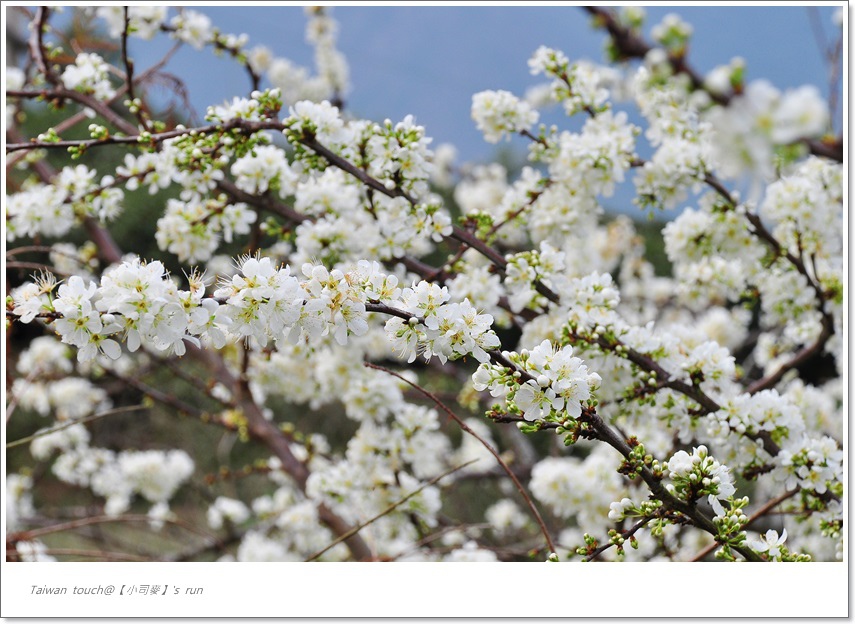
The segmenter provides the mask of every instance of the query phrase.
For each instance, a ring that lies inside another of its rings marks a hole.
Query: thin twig
[[[44,263],[40,263],[20,261],[13,262],[8,262],[4,264],[7,269],[29,269],[41,271],[47,271],[56,275],[69,276],[75,274],[64,271],[62,271],[55,267]]]
[[[321,550],[313,554],[304,561],[309,562],[317,559],[325,553],[340,543],[355,535],[362,529],[384,516],[390,513],[411,498],[419,493],[423,490],[439,481],[443,478],[477,461],[476,459],[452,468],[435,477],[423,484],[418,488],[387,507],[376,515],[339,536],[327,546]]]
[[[476,523],[476,524],[457,526],[458,525],[444,527],[440,530],[434,533],[428,535],[418,541],[411,547],[400,552],[396,555],[389,557],[389,560],[395,561],[411,553],[417,552],[419,548],[425,546],[451,532],[462,531],[467,528],[474,529],[487,529],[492,527],[489,523]]]
[[[13,535],[16,539],[26,541],[31,539],[58,532],[72,530],[89,525],[108,523],[148,523],[152,521],[151,517],[141,514],[129,514],[116,516],[94,516],[66,522],[58,524],[20,532]],[[202,536],[208,541],[215,542],[216,537],[180,519],[163,518],[163,522],[177,526]]]
[[[106,417],[122,413],[149,409],[143,405],[122,407],[104,411],[87,417],[73,420],[56,427],[38,432],[32,435],[5,444],[7,449],[19,446],[27,443],[39,438],[61,431],[74,425],[86,423]]]
[[[634,524],[631,528],[624,532],[621,532],[621,535],[625,540],[631,537],[653,519],[653,516],[649,516],[641,519]],[[616,544],[610,542],[599,547],[587,555],[585,560],[588,562],[592,561],[601,554]]]
[[[405,382],[432,401],[460,426],[465,432],[471,435],[480,442],[497,461],[514,483],[529,508],[541,530],[547,544],[550,553],[556,552],[555,546],[543,519],[536,506],[517,477],[495,449],[485,440],[473,430],[458,416],[433,394],[424,388],[390,369],[368,362],[363,362],[366,367],[381,371],[391,375]]]
[[[11,391],[11,397],[9,402],[6,407],[6,416],[5,418],[7,424],[15,411],[20,399],[20,395]],[[40,367],[36,367],[25,377],[25,384],[29,384],[41,371]],[[12,387],[10,382],[9,388]]]
[[[122,553],[103,551],[65,548],[48,548],[39,554],[66,556],[85,557],[110,561],[151,561],[151,557],[143,557]],[[20,557],[21,553],[17,550],[7,549],[6,553],[7,557],[14,556]]]
[[[763,390],[774,387],[784,376],[787,372],[798,367],[820,353],[833,332],[829,324],[823,322],[821,333],[815,342],[798,352],[789,360],[780,365],[774,372],[752,383],[746,390],[750,394],[755,394]]]
[[[175,397],[155,389],[140,381],[135,378],[122,375],[112,370],[108,370],[107,373],[141,392],[152,399],[158,402],[176,409],[180,413],[191,415],[201,418],[206,412]]]
[[[182,42],[179,41],[154,65],[149,68],[137,77],[133,79],[133,84],[144,84],[153,75],[163,68],[172,57],[182,47]],[[89,119],[85,110],[80,110],[57,124],[54,128],[55,132],[59,135],[81,122]],[[6,169],[9,170],[18,162],[23,159],[26,155],[22,150],[7,158]],[[128,84],[123,84],[116,91],[114,96],[108,101],[108,105],[111,105],[125,95],[128,91]]]
[[[127,89],[128,97],[131,103],[132,110],[136,111],[135,115],[141,127],[146,130],[149,128],[141,103],[137,107],[133,79],[134,65],[133,61],[128,54],[128,37],[130,29],[130,7],[126,6],[123,9],[124,25],[121,38],[121,52],[122,60],[125,66],[125,78]]]

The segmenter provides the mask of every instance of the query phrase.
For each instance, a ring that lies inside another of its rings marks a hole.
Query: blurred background
[[[485,142],[470,118],[471,95],[486,89],[504,89],[520,95],[540,81],[528,73],[527,60],[540,44],[560,49],[572,60],[604,61],[605,32],[591,28],[590,19],[580,6],[382,6],[334,6],[330,14],[340,23],[338,46],[349,62],[351,90],[346,99],[351,114],[376,120],[399,120],[412,113],[435,143],[451,142],[457,147],[460,161],[488,161],[498,148]],[[831,88],[841,91],[841,81],[831,87],[824,52],[835,41],[838,29],[832,17],[845,3],[834,6],[648,6],[644,35],[650,40],[650,30],[669,13],[676,13],[695,27],[688,53],[691,64],[703,75],[739,55],[746,60],[748,81],[765,78],[782,90],[813,83],[827,99]],[[285,57],[299,65],[313,67],[313,50],[305,41],[305,14],[301,6],[243,6],[189,7],[207,14],[221,32],[249,35],[248,48],[263,44],[277,57]],[[184,81],[191,104],[201,119],[207,107],[246,93],[249,84],[242,68],[231,59],[184,46],[164,68]],[[159,60],[173,43],[165,34],[159,34],[152,41],[131,40],[131,51],[140,72]],[[13,43],[24,26],[26,21],[7,20],[7,40]],[[523,152],[525,141],[514,144]],[[548,123],[564,118],[558,113]],[[67,9],[65,20],[70,22],[71,10]]]

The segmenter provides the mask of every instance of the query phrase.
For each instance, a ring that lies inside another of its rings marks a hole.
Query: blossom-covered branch
[[[310,69],[220,29],[196,9],[140,6],[77,9],[105,28],[109,46],[77,42],[74,56],[61,52],[52,8],[36,9],[25,62],[7,69],[7,330],[11,338],[6,384],[17,428],[15,474],[8,474],[10,557],[36,561],[98,554],[85,548],[62,551],[38,522],[64,527],[34,495],[44,485],[29,475],[50,475],[57,488],[87,500],[94,518],[133,518],[153,531],[208,522],[203,543],[162,552],[162,560],[466,560],[527,559],[692,560],[829,560],[842,556],[844,305],[842,144],[828,137],[829,107],[812,86],[780,91],[766,81],[747,82],[744,62],[736,60],[701,76],[688,62],[691,26],[672,14],[644,34],[644,10],[586,8],[611,35],[613,56],[637,64],[599,65],[543,45],[533,50],[527,66],[537,83],[524,97],[502,89],[473,93],[470,117],[487,142],[520,141],[529,161],[517,171],[499,164],[457,165],[452,146],[436,144],[412,115],[375,122],[344,110],[350,71],[336,44],[339,26],[327,8],[307,10],[306,39],[315,55]],[[244,68],[252,89],[206,109],[204,120],[159,108],[146,90],[168,59],[140,72],[129,52],[156,36],[227,57]],[[651,261],[642,231],[655,229],[607,209],[630,192],[639,216],[678,211],[661,229],[660,262]],[[116,440],[100,416],[134,410],[134,434]],[[102,558],[139,557],[130,544],[98,550]],[[568,124],[541,122],[548,105],[570,116]],[[42,111],[67,117],[41,128]],[[70,132],[89,118],[88,137]],[[770,513],[786,500],[786,515]]]

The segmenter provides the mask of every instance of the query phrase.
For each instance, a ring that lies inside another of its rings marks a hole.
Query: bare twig
[[[424,388],[390,369],[368,362],[363,362],[366,367],[381,371],[391,375],[405,382],[418,391],[433,402],[460,426],[462,430],[471,435],[492,455],[510,478],[525,501],[541,530],[550,552],[556,552],[555,546],[544,521],[535,504],[517,477],[492,445],[491,445],[473,430],[458,416],[433,394]]]
[[[35,434],[7,443],[6,448],[13,448],[25,444],[34,440],[57,432],[78,424],[86,423],[106,417],[122,413],[147,409],[147,407],[142,405],[136,405],[111,409],[83,418],[72,420],[59,426],[35,433]]]
[[[50,534],[79,528],[96,524],[113,523],[150,523],[153,519],[147,515],[137,514],[129,514],[116,516],[96,516],[84,518],[40,528],[20,532],[12,535],[15,539],[24,541]],[[177,526],[189,531],[200,535],[209,541],[216,541],[216,537],[178,518],[164,518],[163,522]]]
[[[147,557],[142,557],[125,553],[120,553],[96,550],[90,550],[66,548],[48,548],[43,551],[39,551],[43,554],[50,555],[80,557],[84,557],[109,561],[150,561],[151,559]],[[20,557],[20,553],[16,550],[6,548],[7,557]]]
[[[136,111],[135,115],[141,127],[147,130],[149,126],[147,121],[141,104],[137,106],[133,79],[134,65],[133,61],[128,55],[128,36],[130,28],[130,18],[129,14],[130,8],[126,5],[123,10],[124,25],[121,38],[121,52],[122,58],[125,68],[125,78],[128,96],[131,102],[132,110]]]
[[[208,415],[202,410],[195,406],[185,402],[172,395],[162,392],[148,385],[133,377],[124,375],[112,370],[108,370],[107,373],[141,392],[145,395],[158,402],[171,407],[181,413],[201,418]]]
[[[340,543],[355,535],[362,529],[395,510],[398,507],[428,487],[436,483],[445,477],[473,463],[478,460],[472,460],[447,470],[441,474],[424,483],[418,488],[397,501],[388,506],[383,510],[371,518],[360,524],[354,527],[322,549],[309,556],[305,561],[308,562],[316,560],[328,551]]]
[[[181,47],[181,42],[177,42],[157,63],[149,68],[132,81],[136,84],[143,84],[146,82],[164,66]],[[59,135],[81,122],[89,119],[85,110],[81,110],[58,123],[54,128],[55,132]],[[10,170],[14,165],[25,157],[25,152],[22,150],[7,158],[6,169]],[[116,90],[116,93],[112,99],[108,101],[108,105],[111,105],[128,92],[128,84],[124,84]],[[10,97],[9,92],[6,97]]]

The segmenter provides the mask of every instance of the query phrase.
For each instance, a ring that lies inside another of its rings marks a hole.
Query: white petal
[[[110,339],[105,340],[101,341],[100,346],[101,350],[110,358],[114,360],[118,359],[121,355],[121,348],[119,344],[114,340]]]

